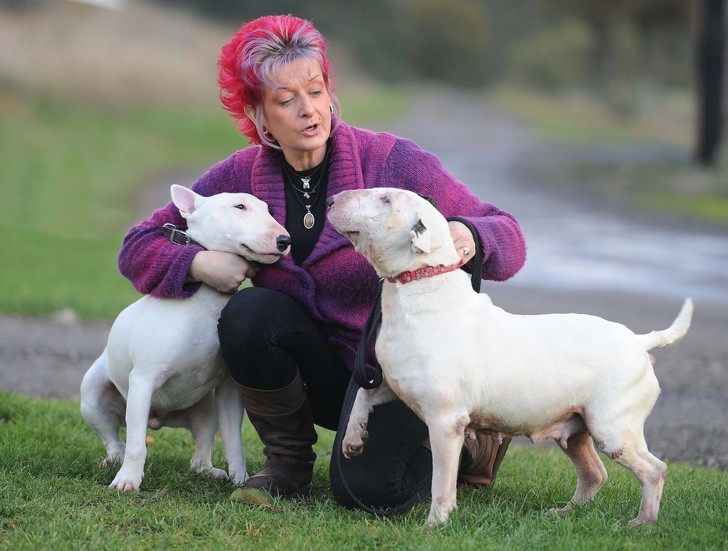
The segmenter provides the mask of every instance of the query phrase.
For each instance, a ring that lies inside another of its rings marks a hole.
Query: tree
[[[722,138],[723,116],[723,93],[725,46],[726,35],[725,30],[725,0],[698,0],[696,8],[697,58],[698,126],[698,139],[696,149],[696,160],[703,165],[714,165]]]

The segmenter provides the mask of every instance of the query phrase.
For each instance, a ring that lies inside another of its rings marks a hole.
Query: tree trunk
[[[698,141],[696,149],[697,162],[705,166],[714,165],[722,137],[723,115],[722,107],[725,42],[725,0],[699,0],[697,12],[697,29],[698,37],[697,60],[698,129]]]

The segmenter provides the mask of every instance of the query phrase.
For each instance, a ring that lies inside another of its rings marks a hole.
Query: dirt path
[[[508,283],[487,283],[484,288],[497,304],[515,313],[579,312],[595,314],[625,324],[639,333],[667,327],[676,315],[683,297],[689,294],[697,300],[693,326],[684,341],[658,353],[657,375],[664,390],[644,430],[653,453],[664,458],[728,469],[728,265],[728,236],[710,227],[655,215],[603,203],[587,190],[575,197],[572,188],[551,181],[550,167],[576,158],[619,163],[679,158],[684,152],[658,147],[566,148],[543,143],[527,125],[477,98],[426,93],[416,99],[407,117],[374,127],[408,137],[441,157],[444,165],[483,198],[513,213],[522,225],[529,247],[529,259],[522,273]],[[41,396],[76,397],[82,375],[102,349],[109,323],[84,324],[73,319],[29,319],[0,316],[0,389]],[[169,183],[165,179],[148,192],[137,217],[145,217],[165,199]],[[176,175],[173,181],[188,182],[192,177]],[[441,114],[444,104],[449,110],[445,117]]]

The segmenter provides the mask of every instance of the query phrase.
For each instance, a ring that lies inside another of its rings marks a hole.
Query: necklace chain
[[[304,198],[308,199],[317,189],[323,178],[324,170],[325,172],[329,153],[329,150],[327,146],[324,158],[322,162],[313,174],[308,176],[308,180],[301,178],[304,183],[304,188],[310,181],[311,176],[320,171],[317,181],[313,188],[307,191],[298,189],[293,182],[293,176],[300,177],[293,172],[292,169],[289,169],[285,160],[283,160],[284,174],[285,179],[295,191],[303,194]],[[312,229],[316,223],[315,218],[310,209],[317,204],[319,196],[315,196],[312,203],[307,205],[295,192],[294,194],[296,201],[307,211],[303,218],[303,224],[306,229]]]
[[[314,193],[322,179],[323,173],[323,169],[327,163],[329,151],[328,144],[325,151],[324,159],[314,172],[304,177],[297,174],[284,158],[283,161],[283,166],[285,171],[290,177],[289,182],[294,189],[308,198],[308,194]],[[294,177],[300,179],[303,183],[304,190],[299,189],[294,185],[293,180]],[[318,178],[312,189],[310,186],[310,182],[313,177],[317,175],[318,173]]]

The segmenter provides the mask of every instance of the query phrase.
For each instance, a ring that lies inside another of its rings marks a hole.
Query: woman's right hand
[[[200,251],[195,256],[189,270],[188,282],[202,282],[224,293],[234,293],[246,278],[255,276],[258,271],[258,265],[235,254],[221,251]]]

